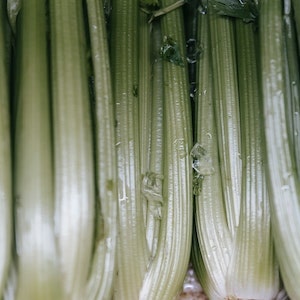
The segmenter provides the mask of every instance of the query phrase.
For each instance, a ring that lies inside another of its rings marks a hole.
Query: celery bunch
[[[0,4],[0,233],[0,295],[2,299],[82,299],[169,300],[178,298],[191,259],[200,281],[209,299],[284,299],[288,295],[293,299],[300,299],[299,232],[300,117],[299,28],[299,0],[210,0],[206,1],[164,0],[70,0],[66,1],[6,0]]]

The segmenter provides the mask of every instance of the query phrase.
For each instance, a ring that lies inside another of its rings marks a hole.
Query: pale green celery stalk
[[[191,246],[192,226],[192,163],[189,153],[191,149],[192,137],[192,125],[189,98],[189,92],[187,70],[187,62],[182,59],[182,64],[178,65],[169,61],[164,61],[163,65],[164,103],[164,130],[163,134],[164,158],[163,198],[162,215],[157,252],[147,271],[139,299],[173,299],[181,290],[188,266]],[[178,45],[178,49],[181,56],[185,55],[185,46],[183,20],[182,10],[179,8],[167,13],[161,17],[162,36],[170,39]],[[162,1],[162,7],[166,7],[174,2],[171,0],[169,1]]]
[[[95,113],[95,122],[96,128],[95,132],[96,148],[96,183],[97,189],[96,202],[96,222],[94,252],[93,260],[91,270],[89,277],[85,299],[111,299],[113,291],[113,285],[115,273],[116,258],[117,218],[117,168],[116,161],[114,115],[113,108],[113,100],[107,36],[103,5],[101,1],[91,0],[87,0],[87,11],[91,44],[91,52],[94,75]]]
[[[283,44],[284,46],[284,39],[282,17],[282,1],[278,0],[260,0],[260,46],[261,68],[261,80],[264,109],[264,118],[268,172],[268,180],[270,195],[271,218],[273,235],[275,243],[275,249],[284,285],[291,299],[300,299],[300,288],[299,284],[300,272],[300,208],[299,203],[300,187],[299,178],[297,175],[292,143],[289,139],[287,123],[286,100],[285,64]]]
[[[194,176],[195,212],[195,218],[196,236],[194,236],[194,247],[196,242],[198,248],[194,248],[193,252],[194,261],[196,273],[205,292],[209,299],[225,299],[227,295],[226,286],[226,282],[227,268],[231,257],[232,239],[227,223],[224,199],[222,188],[221,176],[218,152],[218,138],[216,130],[216,119],[213,106],[212,64],[211,59],[210,37],[208,25],[208,15],[199,15],[199,23],[198,36],[199,42],[202,46],[202,50],[198,64],[197,72],[198,72],[196,116],[196,143],[191,153],[193,158]]]
[[[211,47],[213,67],[213,89],[214,105],[216,112],[218,143],[221,171],[221,175],[228,226],[232,235],[234,235],[239,222],[241,183],[241,168],[242,164],[241,157],[240,127],[239,102],[237,79],[235,43],[234,34],[233,19],[217,15],[213,13],[209,14],[210,22],[209,22],[211,41]]]
[[[118,275],[116,279],[114,299],[138,299],[139,292],[146,270],[148,259],[148,251],[141,193],[140,154],[139,107],[138,103],[139,99],[135,91],[138,86],[139,75],[138,72],[138,14],[139,6],[137,0],[124,0],[120,1],[113,1],[113,7],[111,19],[111,50],[112,72],[113,87],[115,102],[116,135],[116,139],[118,174],[118,228],[117,251]]]
[[[3,293],[5,285],[7,280],[8,272],[11,260],[12,244],[12,182],[11,159],[10,119],[9,106],[9,73],[7,59],[8,55],[7,53],[8,49],[6,45],[7,24],[4,4],[2,0],[0,4],[0,138],[0,167],[0,222],[1,220],[0,229],[0,297]]]
[[[94,232],[95,208],[95,195],[93,150],[92,137],[90,103],[88,88],[87,65],[87,55],[86,42],[84,34],[84,23],[82,2],[74,0],[64,1],[50,0],[51,65],[52,69],[51,75],[53,111],[54,144],[55,190],[55,227],[58,244],[60,267],[63,275],[62,282],[64,289],[64,296],[68,299],[84,299],[87,278],[91,263]]]
[[[227,283],[228,295],[237,299],[274,299],[279,291],[279,275],[278,268],[275,258],[271,228],[269,197],[266,180],[265,155],[265,151],[263,135],[263,123],[261,99],[259,91],[258,66],[256,53],[257,39],[252,23],[247,24],[240,20],[236,20],[236,34],[237,54],[238,76],[241,118],[242,162],[243,160],[241,202],[240,220],[235,238],[232,256],[228,269]]]
[[[284,0],[284,14],[283,18],[284,30],[285,55],[286,77],[287,82],[286,89],[288,97],[286,97],[287,117],[288,122],[289,138],[291,139],[294,146],[294,154],[296,162],[296,166],[298,175],[299,177],[300,171],[300,141],[299,137],[300,133],[300,87],[299,60],[297,44],[297,39],[295,30],[295,26],[292,14],[291,0]]]
[[[139,59],[138,57],[139,75],[138,86],[134,87],[134,91],[139,99],[139,120],[140,142],[140,171],[143,178],[146,179],[146,174],[149,168],[151,140],[152,108],[152,93],[151,84],[152,80],[151,69],[150,48],[151,50],[150,41],[150,33],[151,29],[148,23],[149,17],[145,12],[140,9],[138,13],[138,24],[139,46]],[[145,226],[147,226],[147,221],[148,203],[146,195],[144,192],[144,184],[142,184],[142,193],[141,195],[143,203],[143,207]],[[147,240],[149,249],[151,242]]]
[[[18,78],[15,88],[17,104],[16,109],[16,116],[14,154],[15,164],[14,181],[15,179],[14,192],[15,200],[17,263],[17,270],[18,282],[16,299],[61,299],[60,271],[54,229],[54,196],[50,109],[50,95],[48,69],[46,23],[46,9],[45,2],[30,0],[23,3],[18,17],[17,32],[17,64],[15,74]]]
[[[161,36],[160,23],[155,20],[152,22],[151,39],[151,47],[152,75],[152,98],[150,101],[152,108],[151,142],[149,167],[143,181],[143,185],[144,193],[148,202],[147,219],[147,239],[150,251],[151,259],[155,256],[157,250],[157,246],[159,238],[159,231],[162,214],[161,216],[163,201],[163,131],[163,103],[164,91],[162,83],[163,81],[163,63],[160,54],[160,50],[162,38]]]

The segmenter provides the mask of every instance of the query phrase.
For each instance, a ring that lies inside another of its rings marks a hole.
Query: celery
[[[144,192],[144,183],[147,177],[146,174],[149,168],[151,140],[152,112],[152,80],[151,67],[152,69],[151,60],[151,47],[150,36],[151,28],[148,23],[148,15],[140,9],[138,14],[139,16],[138,23],[139,33],[138,31],[139,39],[139,52],[138,56],[139,78],[139,82],[135,92],[138,93],[139,103],[139,111],[140,151],[140,172],[143,177],[142,190],[141,198],[142,196],[145,226],[148,228],[146,234],[149,249],[151,246],[151,238],[149,236],[148,229],[152,227],[147,225],[148,203],[146,194]]]
[[[9,104],[9,74],[7,57],[8,57],[6,43],[7,24],[6,19],[4,3],[0,2],[0,134],[1,138],[0,157],[0,163],[1,167],[0,172],[0,218],[1,222],[0,229],[0,295],[2,295],[7,277],[9,266],[11,261],[12,241],[12,183],[11,160],[11,150],[10,127]]]
[[[213,88],[214,106],[216,111],[219,154],[220,159],[221,175],[228,226],[232,235],[234,236],[239,220],[241,185],[241,152],[240,129],[239,100],[237,80],[236,55],[234,40],[234,24],[232,19],[214,14],[210,14],[209,30],[211,38],[211,47],[213,67]]]
[[[195,221],[196,233],[194,233],[193,252],[193,260],[198,277],[203,288],[210,299],[225,299],[227,295],[226,284],[227,269],[231,257],[233,243],[231,234],[228,227],[223,193],[222,188],[218,149],[218,138],[216,128],[216,119],[213,107],[213,86],[211,54],[209,32],[208,15],[200,15],[198,35],[202,50],[198,67],[198,75],[196,111],[196,131],[195,138],[196,144],[191,153],[194,159],[193,164],[195,172],[194,179],[195,209]]]
[[[104,11],[101,2],[93,0],[87,0],[87,8],[93,69],[94,75],[95,113],[95,123],[96,131],[95,135],[96,153],[96,185],[97,189],[96,206],[96,221],[94,253],[91,272],[88,280],[86,299],[111,299],[113,288],[116,261],[117,215],[117,204],[116,159],[114,125],[113,106],[113,100],[107,39],[106,32]]]
[[[175,61],[167,54],[168,61],[163,62],[164,113],[163,133],[164,137],[163,144],[164,149],[163,184],[163,198],[159,237],[156,255],[150,263],[146,274],[140,294],[140,299],[173,299],[179,292],[182,287],[188,265],[191,245],[192,223],[192,170],[190,154],[192,139],[191,116],[189,101],[189,93],[187,71],[187,63],[183,60],[179,62],[177,58],[183,56],[185,47],[182,12],[180,8],[167,12],[161,19],[162,35],[165,41],[172,41],[171,47],[176,45],[178,51]],[[172,6],[173,1],[162,1],[162,11]]]
[[[113,87],[115,102],[116,134],[117,161],[118,171],[118,238],[117,260],[118,264],[114,298],[118,299],[137,299],[146,269],[148,254],[146,235],[143,216],[143,206],[141,194],[141,190],[139,129],[138,80],[138,4],[137,0],[123,0],[121,1],[114,1],[111,19],[112,28],[111,37],[111,50],[112,72]]]
[[[50,115],[49,78],[48,73],[46,27],[46,9],[45,2],[30,0],[23,3],[18,17],[17,36],[17,57],[16,104],[16,112],[14,164],[15,168],[14,178],[15,182],[14,190],[16,201],[15,213],[16,217],[17,276],[18,282],[16,299],[61,299],[61,292],[60,271],[58,261],[58,256],[54,231],[54,195]]]
[[[161,212],[163,201],[163,150],[163,118],[164,114],[163,107],[164,91],[162,83],[163,81],[163,63],[159,53],[161,45],[161,36],[160,23],[156,21],[152,22],[151,40],[152,76],[152,96],[149,102],[152,106],[151,139],[150,152],[149,164],[148,170],[143,179],[143,192],[146,197],[148,204],[147,217],[146,221],[147,227],[146,235],[152,259],[154,257],[157,249],[157,245],[159,237],[159,231],[161,219]]]
[[[94,168],[91,123],[90,102],[88,89],[87,66],[87,56],[82,2],[73,0],[68,1],[50,0],[51,63],[52,69],[51,75],[53,103],[54,153],[55,191],[55,232],[57,237],[64,296],[69,299],[84,299],[84,295],[91,258],[93,242],[95,209],[95,199]]]
[[[257,37],[254,33],[252,24],[246,24],[239,20],[236,20],[236,33],[238,77],[241,118],[242,162],[243,161],[241,198],[241,207],[239,223],[234,242],[232,256],[228,269],[227,284],[228,294],[240,299],[273,299],[279,291],[279,275],[274,253],[270,218],[269,197],[266,182],[265,160],[264,151],[262,109],[260,101],[258,71],[256,53]]]
[[[293,299],[298,299],[300,296],[300,289],[298,280],[300,277],[300,235],[299,231],[300,225],[300,214],[299,199],[300,191],[299,178],[297,174],[292,142],[289,139],[286,106],[286,80],[285,76],[284,39],[282,17],[282,1],[278,0],[260,0],[260,44],[261,66],[261,81],[264,111],[264,119],[266,143],[268,174],[268,180],[270,193],[271,219],[276,252],[283,281],[288,294]]]

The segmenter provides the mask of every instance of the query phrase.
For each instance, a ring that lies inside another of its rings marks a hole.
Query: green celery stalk
[[[149,249],[151,246],[151,239],[148,232],[153,232],[148,230],[152,226],[147,226],[148,204],[147,197],[144,191],[144,183],[149,168],[151,140],[152,112],[152,93],[151,54],[150,56],[151,51],[150,36],[151,28],[148,23],[149,15],[140,9],[138,13],[138,24],[139,46],[138,63],[139,81],[135,91],[139,99],[139,111],[140,151],[140,169],[141,174],[144,179],[142,185],[142,193],[141,195],[143,203],[144,220],[146,228],[146,232],[148,247]]]
[[[167,13],[161,17],[161,28],[164,41],[168,43],[165,48],[173,47],[177,51],[175,59],[165,51],[163,56],[172,61],[163,61],[163,70],[164,106],[163,134],[164,138],[163,145],[164,149],[163,186],[163,199],[159,237],[156,255],[150,263],[146,274],[140,294],[140,299],[173,299],[179,292],[182,287],[189,261],[192,230],[192,165],[189,153],[191,149],[192,137],[192,125],[189,98],[189,93],[187,69],[187,62],[181,58],[185,53],[185,45],[182,10],[178,8]],[[174,3],[170,1],[162,1],[162,8],[167,7]]]
[[[111,299],[113,291],[116,261],[117,218],[117,174],[113,106],[113,101],[111,77],[106,30],[105,18],[102,1],[87,0],[87,14],[88,18],[92,60],[94,76],[95,112],[95,123],[96,131],[95,135],[96,145],[96,184],[97,188],[96,203],[96,223],[94,253],[91,271],[89,277],[85,299]]]
[[[300,296],[300,289],[298,279],[300,276],[300,234],[299,230],[300,226],[300,208],[299,203],[300,187],[299,178],[297,174],[295,159],[293,155],[293,147],[292,143],[289,139],[286,106],[286,86],[287,84],[285,76],[284,39],[282,17],[282,1],[278,0],[260,0],[260,46],[261,68],[261,81],[264,111],[264,119],[266,142],[268,177],[270,196],[271,217],[273,234],[274,238],[276,255],[278,260],[282,278],[287,292],[292,299],[298,299]]]
[[[143,192],[146,197],[148,204],[146,223],[147,225],[147,230],[146,235],[152,259],[157,251],[157,246],[159,238],[159,230],[162,216],[161,212],[163,201],[163,148],[163,121],[164,111],[163,107],[164,91],[162,83],[163,81],[163,63],[159,53],[160,53],[161,41],[162,40],[161,35],[160,23],[156,21],[152,22],[151,36],[152,80],[152,96],[149,101],[152,107],[151,138],[150,150],[150,154],[148,170],[143,179]]]
[[[239,224],[234,241],[232,256],[228,268],[227,285],[228,291],[228,295],[233,296],[239,299],[273,299],[279,291],[279,274],[274,252],[273,241],[271,234],[271,226],[269,200],[269,196],[266,183],[265,150],[263,136],[263,124],[261,100],[259,91],[258,64],[256,54],[257,36],[251,23],[247,24],[240,20],[236,20],[236,34],[237,56],[238,75],[241,121],[242,161],[243,161],[242,178],[241,205]]]
[[[11,158],[10,117],[9,110],[9,99],[10,95],[9,90],[9,76],[8,63],[7,61],[8,57],[7,53],[9,49],[6,47],[7,31],[6,12],[3,1],[0,4],[0,134],[1,138],[0,155],[0,215],[1,224],[0,227],[0,295],[3,294],[4,287],[7,280],[9,266],[11,261],[12,241],[12,181]]]
[[[146,233],[141,192],[140,142],[139,117],[139,98],[136,92],[139,80],[138,67],[138,0],[123,0],[121,1],[113,1],[113,7],[111,19],[111,44],[112,78],[115,103],[116,135],[117,158],[118,174],[118,237],[117,258],[118,264],[114,298],[119,299],[138,299],[138,296],[146,270],[148,259],[148,250],[146,238]]]
[[[58,243],[58,250],[62,275],[62,282],[64,289],[64,296],[68,299],[83,299],[86,288],[86,283],[91,261],[94,232],[95,208],[95,186],[94,182],[95,172],[94,168],[90,103],[88,88],[87,65],[87,53],[84,29],[84,18],[82,2],[74,0],[67,1],[51,0],[49,3],[50,7],[51,73],[53,112],[53,122],[55,196],[55,231]]]
[[[60,273],[54,228],[54,193],[50,111],[49,66],[47,58],[46,11],[45,2],[30,0],[23,3],[19,14],[16,34],[17,38],[17,62],[15,74],[17,78],[16,91],[16,114],[14,156],[14,192],[15,200],[17,262],[17,271],[18,281],[16,299],[61,299],[61,290]]]
[[[241,187],[241,173],[242,169],[240,131],[240,123],[239,100],[237,80],[236,57],[234,34],[234,20],[227,17],[220,16],[213,13],[209,15],[209,30],[211,38],[211,46],[213,69],[213,89],[214,105],[216,113],[219,155],[221,170],[221,175],[226,211],[227,220],[230,232],[234,237],[239,220]]]
[[[196,106],[196,124],[195,145],[191,153],[193,158],[194,174],[195,216],[195,224],[196,232],[194,233],[193,250],[193,258],[195,269],[201,284],[207,296],[211,299],[225,299],[227,295],[226,283],[227,269],[231,256],[233,242],[232,237],[227,224],[226,212],[222,187],[218,148],[218,139],[214,109],[212,66],[209,27],[209,15],[199,15],[199,21],[198,38],[202,48],[202,52],[198,64],[197,72],[198,76]]]

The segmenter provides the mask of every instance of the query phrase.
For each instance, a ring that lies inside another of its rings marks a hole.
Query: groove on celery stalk
[[[56,0],[50,0],[50,29],[51,51],[51,75],[53,108],[54,146],[55,194],[55,228],[57,237],[60,261],[60,265],[63,275],[64,296],[69,299],[83,299],[86,288],[86,283],[91,259],[93,242],[95,197],[94,192],[95,187],[94,180],[94,163],[93,158],[90,103],[88,88],[86,45],[82,2],[75,0],[64,1]]]
[[[111,39],[111,49],[112,77],[115,106],[117,155],[118,177],[118,237],[117,258],[118,264],[114,298],[119,299],[138,299],[138,295],[146,269],[148,258],[148,251],[146,237],[146,232],[143,217],[143,204],[141,200],[140,148],[139,125],[139,97],[134,96],[132,92],[133,86],[138,86],[138,8],[138,0],[122,0],[113,2],[113,6],[111,22],[112,26]]]
[[[261,84],[264,112],[264,118],[267,160],[268,180],[270,195],[270,200],[272,229],[276,254],[279,264],[281,274],[285,288],[291,299],[300,299],[300,288],[298,279],[300,278],[300,208],[299,203],[300,187],[299,178],[296,172],[295,158],[293,157],[292,143],[289,139],[287,123],[286,100],[286,85],[284,51],[284,42],[282,12],[282,1],[278,0],[260,0],[260,14],[259,21],[261,69]]]
[[[17,40],[16,87],[16,116],[14,153],[15,165],[15,171],[14,175],[15,185],[14,193],[16,204],[15,211],[16,219],[17,272],[18,280],[16,299],[61,299],[60,271],[54,229],[54,195],[53,174],[51,132],[48,62],[46,27],[46,2],[35,0],[30,0],[23,2],[19,15],[16,34]]]
[[[0,220],[1,224],[0,225],[0,295],[3,295],[4,288],[7,280],[9,267],[11,262],[12,240],[12,183],[11,160],[10,120],[9,111],[10,111],[9,104],[9,74],[8,63],[7,61],[9,56],[7,52],[10,50],[7,46],[7,26],[4,2],[0,2],[0,144],[1,142],[0,151]]]
[[[242,159],[243,163],[242,176],[241,207],[239,223],[234,241],[232,257],[228,267],[227,286],[229,295],[233,295],[240,299],[273,299],[279,291],[279,276],[278,267],[276,262],[271,233],[271,226],[269,200],[269,195],[267,190],[265,160],[265,151],[263,139],[263,125],[261,99],[259,91],[258,69],[257,56],[256,58],[257,37],[254,33],[253,24],[246,24],[241,20],[237,19],[235,24],[236,32],[236,41],[239,91],[241,119]]]
[[[96,172],[96,187],[97,191],[96,198],[97,203],[96,207],[97,211],[95,216],[96,220],[94,253],[85,299],[111,299],[113,291],[116,261],[117,218],[117,180],[116,173],[117,171],[116,160],[113,107],[113,100],[107,38],[104,10],[101,1],[93,0],[87,0],[87,13],[89,28],[89,33],[91,44],[91,52],[94,78],[95,112],[95,116]]]
[[[189,103],[189,93],[187,71],[187,65],[185,61],[183,67],[163,60],[164,92],[164,132],[163,130],[164,140],[163,144],[164,150],[164,167],[163,192],[164,204],[162,207],[162,217],[160,225],[159,240],[156,255],[149,265],[140,294],[140,299],[173,299],[179,292],[182,286],[188,265],[190,252],[192,225],[192,170],[190,154],[192,140],[191,115]],[[162,36],[170,36],[177,43],[180,53],[184,53],[185,44],[183,22],[183,17],[181,9],[176,9],[163,16],[161,19]],[[173,1],[162,1],[162,7],[168,7]]]

